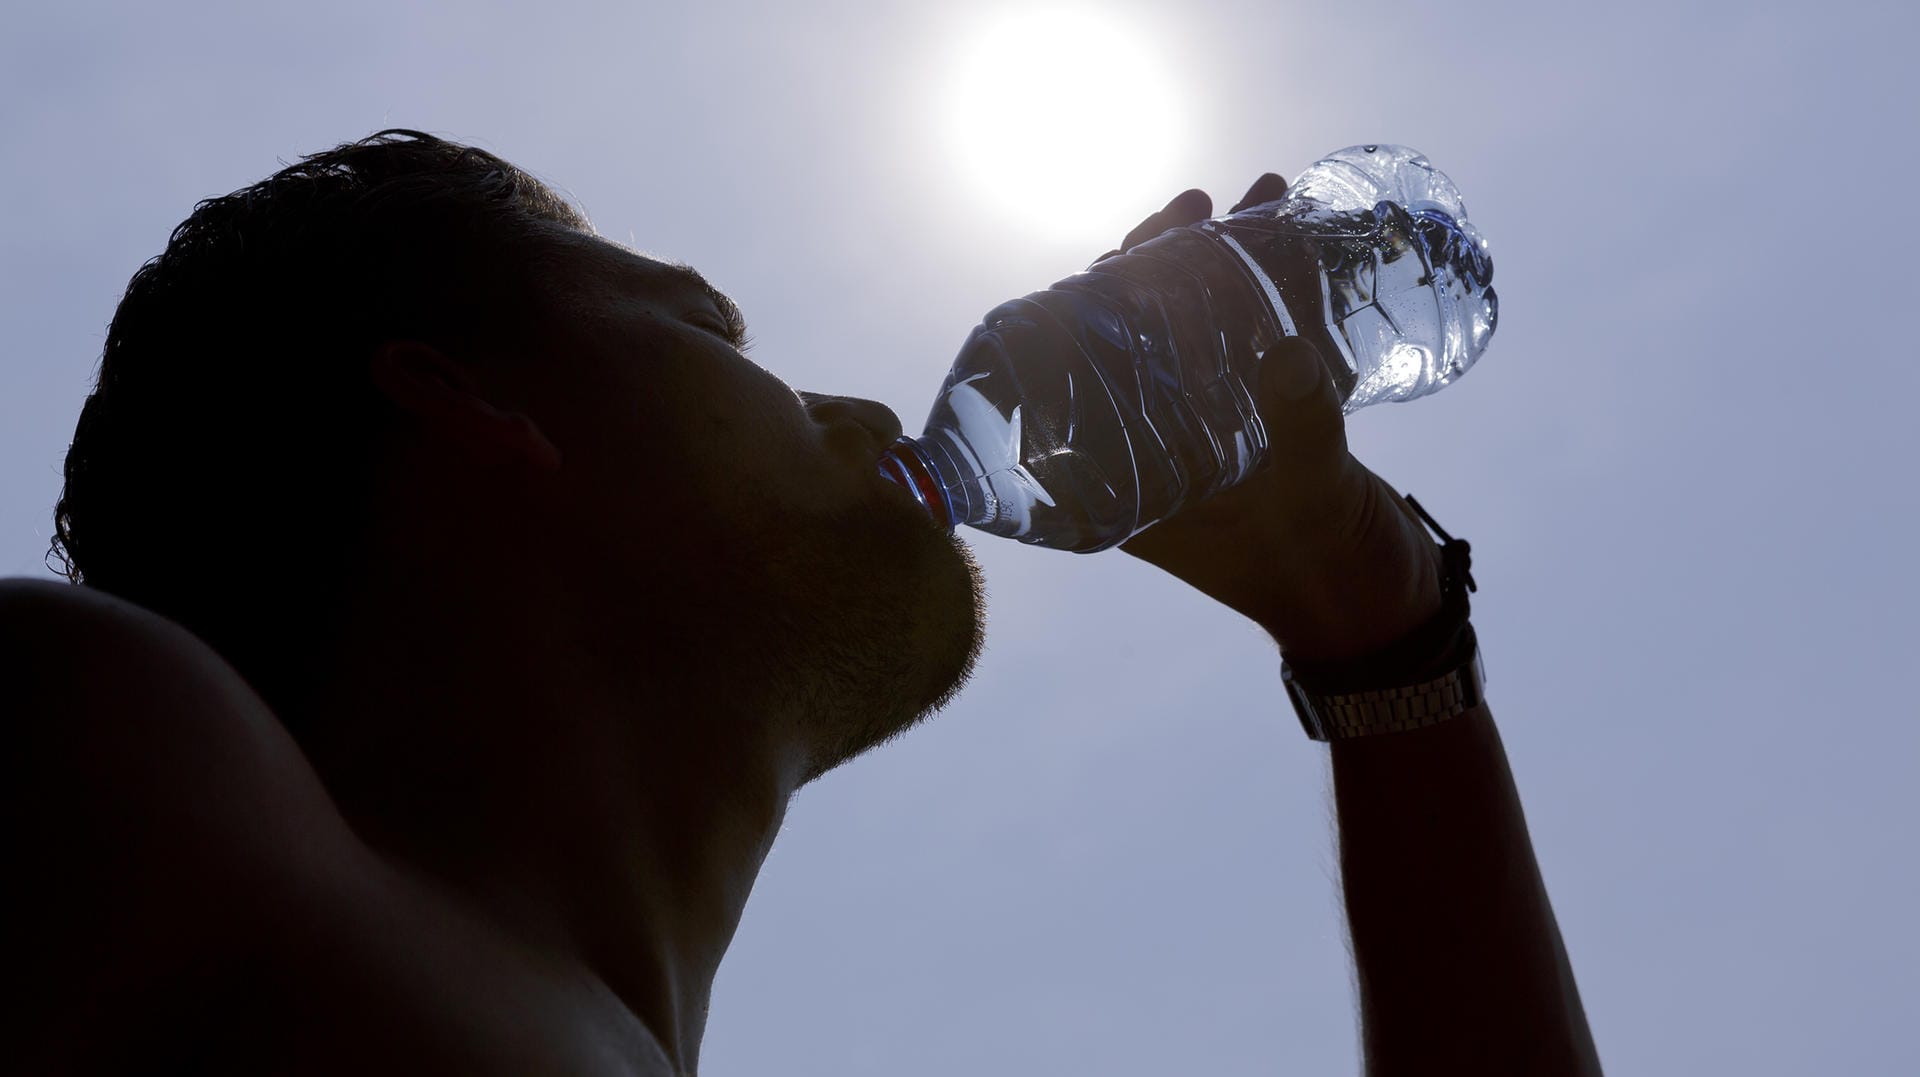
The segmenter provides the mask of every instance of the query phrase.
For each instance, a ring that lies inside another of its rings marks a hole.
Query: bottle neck
[[[948,488],[935,457],[919,439],[904,435],[895,441],[880,459],[879,468],[882,476],[904,487],[941,527],[952,529],[956,523],[954,508]]]

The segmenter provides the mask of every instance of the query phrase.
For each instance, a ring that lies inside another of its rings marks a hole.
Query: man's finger
[[[1126,250],[1172,229],[1193,224],[1210,217],[1212,205],[1210,197],[1200,189],[1190,189],[1173,198],[1161,211],[1150,216],[1130,232],[1123,241],[1121,249]]]
[[[1275,173],[1266,173],[1256,180],[1241,200],[1229,212],[1236,213],[1248,208],[1277,200],[1285,196],[1287,185],[1285,178]]]

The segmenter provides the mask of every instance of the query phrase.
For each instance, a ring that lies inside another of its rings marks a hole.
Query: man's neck
[[[377,851],[428,879],[529,945],[590,970],[643,1022],[683,1072],[695,1069],[712,980],[799,779],[794,762],[768,739],[778,725],[760,714],[729,711],[727,699],[706,699],[631,655],[615,669],[566,631],[556,611],[508,610],[496,591],[484,603],[455,594],[408,595],[387,604],[363,603],[347,646],[329,650],[326,678],[296,700],[281,701],[316,767],[352,825]]]

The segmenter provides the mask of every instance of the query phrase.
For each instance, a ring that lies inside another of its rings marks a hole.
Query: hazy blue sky
[[[1363,140],[1419,146],[1456,179],[1496,255],[1503,324],[1476,371],[1436,399],[1364,413],[1350,424],[1358,453],[1474,543],[1490,688],[1604,1061],[1620,1075],[1920,1073],[1920,926],[1914,824],[1920,805],[1915,459],[1920,370],[1913,330],[1916,9],[1902,4],[1231,2],[1106,4],[1101,12],[1149,41],[1180,90],[1179,127],[1115,141],[1105,166],[1117,182],[1152,169],[1168,186],[1092,227],[1041,234],[963,177],[941,109],[959,42],[993,10],[985,5],[834,3],[66,3],[12,9],[0,38],[0,319],[0,574],[40,574],[61,459],[120,290],[197,199],[250,183],[295,156],[390,125],[421,127],[490,147],[572,192],[606,235],[694,262],[743,304],[758,340],[755,358],[800,387],[878,397],[916,428],[959,341],[987,308],[1077,270],[1182,186],[1206,186],[1224,207],[1263,169],[1294,174],[1321,152]],[[1356,1069],[1354,1021],[1326,818],[1324,749],[1304,741],[1280,692],[1277,655],[1250,624],[1124,554],[1079,557],[978,537],[992,595],[990,645],[972,688],[936,722],[800,794],[720,975],[703,1058],[708,1075],[1333,1074]],[[1027,110],[1061,126],[1104,107],[1097,78]]]

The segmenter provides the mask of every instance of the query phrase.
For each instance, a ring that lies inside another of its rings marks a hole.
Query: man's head
[[[944,700],[968,670],[979,645],[978,575],[957,541],[933,528],[873,465],[898,423],[882,406],[839,398],[804,398],[746,358],[738,311],[692,271],[641,256],[595,236],[584,216],[538,181],[489,153],[411,132],[391,131],[308,158],[241,192],[204,202],[133,280],[111,324],[96,389],[85,405],[67,462],[55,544],[72,578],[170,615],[219,648],[278,707],[315,671],[286,658],[353,644],[336,634],[393,593],[374,582],[439,574],[442,586],[547,599],[608,651],[762,706],[803,744],[809,777],[886,738]]]

